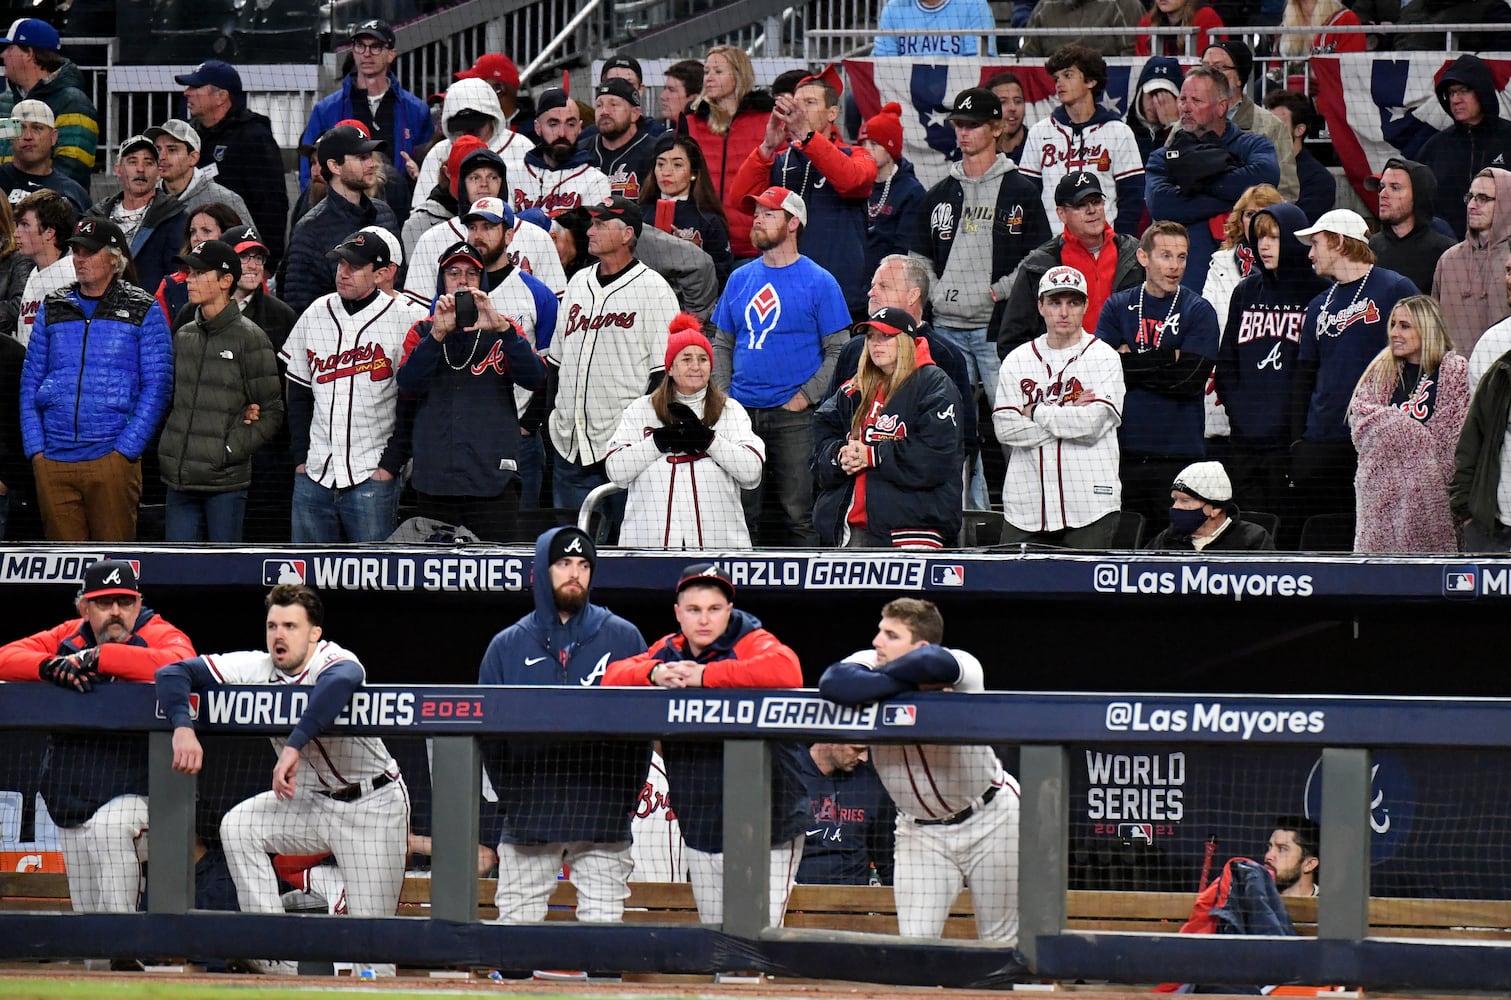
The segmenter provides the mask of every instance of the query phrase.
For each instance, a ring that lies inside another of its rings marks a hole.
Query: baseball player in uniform
[[[390,276],[394,265],[387,241],[357,231],[329,254],[338,259],[337,292],[317,298],[298,320],[279,354],[287,365],[289,426],[297,463],[292,508],[292,541],[299,544],[384,541],[394,531],[400,485],[397,477],[407,459],[398,431],[398,389],[395,377],[408,331],[426,313],[406,300],[383,294],[379,279]]]
[[[1114,349],[1084,329],[1088,284],[1079,270],[1063,264],[1047,270],[1038,285],[1038,309],[1046,324],[1046,333],[1013,350],[1001,364],[993,414],[993,427],[999,442],[1011,449],[1003,493],[1005,521],[1002,542],[1036,541],[1076,548],[1108,548],[1115,533],[1121,501],[1117,428],[1121,424],[1125,385],[1121,359]]]
[[[189,712],[189,692],[214,684],[294,685],[310,689],[306,707],[290,736],[271,738],[279,756],[272,773],[272,788],[235,806],[222,818],[220,833],[243,912],[284,913],[278,879],[268,854],[332,853],[344,879],[346,911],[360,917],[394,916],[402,886],[407,846],[410,801],[398,766],[379,737],[329,736],[325,733],[365,679],[364,669],[353,653],[323,638],[324,605],[315,589],[300,585],[278,585],[265,597],[267,652],[247,651],[197,657],[163,667],[156,675],[157,700],[173,727],[173,767],[194,775],[203,765],[203,752]],[[291,962],[252,963],[266,972],[291,973]],[[358,966],[392,976],[393,966]]]
[[[989,746],[878,743],[871,748],[875,768],[897,807],[894,886],[901,935],[937,939],[943,930],[949,909],[965,884],[971,887],[979,938],[1014,946],[1018,935],[1019,788]],[[823,696],[840,704],[863,705],[910,691],[941,690],[975,693],[984,690],[982,663],[971,653],[942,646],[943,620],[938,608],[929,601],[903,597],[885,605],[871,649],[859,651],[825,669],[818,688]]]
[[[584,922],[620,921],[632,866],[630,825],[651,758],[649,742],[571,739],[557,742],[492,740],[485,742],[484,761],[498,800],[502,828],[498,845],[499,873],[495,900],[502,923],[538,922],[546,918],[548,901],[564,863],[578,894],[577,919]],[[644,638],[633,624],[588,600],[597,553],[591,537],[573,525],[548,530],[537,539],[533,575],[535,610],[493,638],[479,668],[480,685],[552,685],[588,687],[601,683],[609,663],[644,650]]]
[[[59,829],[73,909],[77,912],[135,912],[140,896],[140,863],[146,860],[148,811],[146,738],[139,734],[116,736],[99,733],[59,733],[49,735],[47,756],[39,782],[49,812]],[[195,654],[189,638],[143,603],[134,566],[126,561],[104,560],[89,566],[75,604],[79,617],[0,647],[0,682],[44,680],[86,694],[98,683],[150,681],[159,667]]]

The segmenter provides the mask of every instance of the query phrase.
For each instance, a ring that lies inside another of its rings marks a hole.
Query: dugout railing
[[[192,910],[195,779],[171,770],[170,738],[148,685],[112,685],[83,697],[42,685],[12,684],[0,688],[0,730],[149,732],[151,759],[149,913],[120,915],[0,912],[0,954],[9,960],[169,954],[397,962],[401,965],[595,969],[622,972],[698,973],[753,969],[798,976],[958,986],[999,982],[1026,974],[1011,950],[990,945],[768,927],[766,900],[769,830],[768,740],[823,739],[853,743],[927,741],[1015,745],[1021,796],[1021,951],[1035,977],[1108,979],[1124,982],[1306,982],[1441,989],[1494,988],[1511,980],[1511,945],[1475,934],[1409,942],[1370,936],[1372,748],[1502,752],[1511,744],[1511,700],[1253,696],[1050,694],[917,694],[881,708],[841,709],[809,691],[683,692],[562,688],[368,687],[344,732],[431,737],[433,862],[429,919],[249,915]],[[1223,747],[1247,752],[1299,747],[1320,750],[1322,855],[1327,860],[1326,892],[1317,900],[1315,937],[1273,938],[1067,931],[1073,746],[1146,745],[1152,740],[1175,748]],[[725,920],[722,927],[548,924],[503,927],[478,921],[476,855],[480,737],[716,738],[725,741]],[[287,733],[294,688],[207,691],[198,710],[202,733]],[[261,714],[232,711],[238,691],[261,695]],[[471,708],[464,718],[446,710],[464,700]],[[1504,774],[1479,773],[1474,781],[1498,781]]]

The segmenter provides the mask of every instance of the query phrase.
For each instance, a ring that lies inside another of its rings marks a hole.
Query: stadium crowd
[[[1092,33],[1068,44],[1023,46],[1054,80],[1054,111],[1025,122],[1023,81],[1009,71],[948,96],[944,117],[957,151],[947,176],[926,190],[905,154],[900,106],[861,119],[834,68],[760,84],[744,50],[720,45],[647,81],[633,57],[609,58],[587,106],[556,86],[528,95],[506,53],[484,54],[432,103],[403,89],[393,27],[375,19],[351,29],[350,73],[313,107],[298,150],[300,191],[291,209],[268,119],[250,111],[237,67],[212,59],[181,75],[186,113],[121,142],[114,161],[120,192],[94,202],[86,190],[100,128],[55,28],[22,18],[2,38],[10,135],[0,145],[0,448],[0,538],[70,541],[380,542],[394,535],[404,511],[496,541],[523,541],[610,482],[624,492],[603,503],[597,540],[669,549],[784,545],[932,549],[965,545],[994,523],[996,540],[1076,547],[1352,548],[1362,552],[1488,551],[1511,548],[1511,476],[1503,476],[1511,380],[1511,136],[1490,66],[1462,55],[1435,82],[1450,127],[1373,178],[1377,217],[1334,206],[1337,182],[1304,143],[1323,125],[1305,91],[1305,55],[1350,50],[1365,36],[1325,31],[1361,18],[1328,0],[1261,10],[1183,1],[1039,0],[1013,23]],[[972,55],[979,30],[970,7],[891,0],[876,55]],[[1277,41],[1271,75],[1222,26],[1266,18],[1320,31]],[[1147,54],[1126,115],[1108,109],[1106,54]],[[1199,27],[1198,64],[1183,65],[1162,35],[1098,33],[1128,27]],[[1453,20],[1511,21],[1499,0]],[[1433,20],[1419,0],[1394,13],[1401,24]]]

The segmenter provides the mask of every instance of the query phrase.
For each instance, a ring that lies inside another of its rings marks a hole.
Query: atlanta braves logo
[[[352,349],[322,357],[307,349],[307,359],[316,383],[325,384],[344,378],[350,378],[362,374],[368,374],[373,382],[385,381],[394,377],[394,366],[381,345],[365,344]]]
[[[1325,312],[1319,315],[1318,326],[1320,332],[1331,337],[1341,336],[1348,327],[1361,320],[1369,325],[1380,321],[1381,314],[1376,303],[1371,298],[1352,304],[1337,312],[1330,315]]]
[[[506,358],[504,354],[501,342],[496,341],[491,345],[488,355],[481,361],[473,365],[470,370],[472,375],[484,375],[490,368],[498,375],[508,375]]]
[[[667,795],[656,790],[648,780],[642,787],[637,803],[635,816],[639,819],[645,819],[657,813],[664,813],[666,821],[671,822],[676,818]]]
[[[875,416],[873,422],[864,428],[863,437],[865,443],[872,444],[879,441],[896,440],[904,440],[907,436],[907,427],[905,421],[899,416],[895,414],[880,414]]]
[[[1431,415],[1429,404],[1435,380],[1424,374],[1419,379],[1414,392],[1410,398],[1399,404],[1399,409],[1414,419],[1425,422]]]
[[[574,191],[557,191],[545,192],[538,198],[532,198],[524,189],[516,188],[513,195],[514,210],[521,211],[532,208],[539,208],[545,211],[547,215],[553,216],[577,207],[582,203],[580,194]]]
[[[933,208],[930,215],[930,227],[934,234],[936,239],[944,241],[952,239],[954,230],[954,214],[953,207],[947,203],[940,203]]]
[[[748,337],[747,350],[762,350],[767,335],[776,327],[781,315],[781,300],[773,285],[768,282],[752,297],[745,310]]]
[[[1020,392],[1028,404],[1048,403],[1052,405],[1061,405],[1074,403],[1086,390],[1078,378],[1073,377],[1057,380],[1041,389],[1037,381],[1031,378],[1020,379]]]

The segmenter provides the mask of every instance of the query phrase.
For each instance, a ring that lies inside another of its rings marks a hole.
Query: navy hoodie
[[[874,185],[867,206],[868,221],[866,233],[865,276],[874,275],[882,257],[893,254],[907,255],[917,228],[917,214],[924,200],[925,190],[917,178],[912,163],[903,159],[898,161],[893,176],[887,181],[878,180]]]
[[[576,738],[569,741],[517,740],[484,742],[484,764],[498,797],[501,824],[499,842],[523,845],[570,842],[619,843],[630,841],[630,821],[649,769],[650,743],[637,741],[613,741]],[[648,645],[635,625],[590,602],[563,623],[556,610],[547,552],[552,538],[574,527],[558,527],[537,538],[532,580],[536,609],[493,638],[480,665],[478,683],[485,685],[548,685],[589,687],[598,685],[609,662],[642,654]]]
[[[1308,246],[1295,237],[1295,232],[1308,226],[1304,212],[1294,204],[1282,203],[1261,210],[1258,214],[1272,216],[1280,228],[1278,268],[1270,272],[1259,263],[1239,284],[1232,295],[1216,369],[1216,390],[1229,416],[1232,443],[1252,448],[1286,448],[1291,442],[1289,403],[1307,306],[1328,284],[1316,275],[1308,259]]]
[[[1498,117],[1499,95],[1489,66],[1476,55],[1463,55],[1454,61],[1434,85],[1439,103],[1451,119],[1446,89],[1455,84],[1470,87],[1479,99],[1484,116],[1477,125],[1454,123],[1424,143],[1416,157],[1436,178],[1438,189],[1444,193],[1436,208],[1460,240],[1466,233],[1466,210],[1462,200],[1473,178],[1481,169],[1491,166],[1511,169],[1511,123]]]

